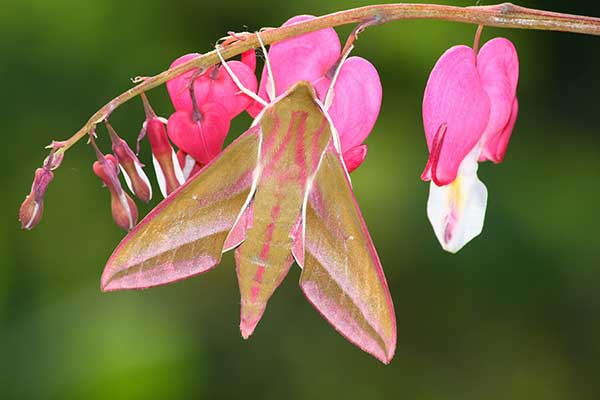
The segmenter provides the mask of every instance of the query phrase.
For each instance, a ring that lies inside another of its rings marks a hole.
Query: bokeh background
[[[349,0],[256,1],[72,0],[3,0],[0,12],[0,117],[3,140],[0,181],[0,393],[1,399],[222,399],[232,398],[457,399],[600,399],[600,214],[599,38],[560,33],[485,29],[484,39],[504,34],[515,42],[521,56],[520,117],[504,164],[482,164],[480,174],[490,193],[485,232],[455,256],[441,251],[425,215],[428,185],[418,179],[427,159],[419,106],[427,76],[437,57],[450,45],[472,42],[474,26],[432,21],[393,22],[364,32],[354,53],[369,58],[379,69],[385,91],[380,119],[368,142],[370,153],[365,164],[352,175],[356,194],[385,268],[398,318],[398,348],[392,364],[386,367],[345,341],[306,303],[298,287],[299,268],[294,268],[274,296],[253,338],[243,342],[238,331],[239,297],[231,253],[211,273],[172,285],[141,292],[100,294],[98,281],[106,259],[124,234],[110,218],[109,195],[91,171],[94,153],[83,143],[69,152],[47,193],[45,217],[34,232],[21,232],[17,219],[18,208],[30,186],[33,172],[46,155],[43,148],[52,138],[63,139],[79,128],[100,105],[131,86],[129,77],[158,73],[182,53],[207,51],[228,30],[243,31],[278,25],[293,15],[309,13],[318,15],[369,3]],[[121,135],[134,142],[144,115],[137,99],[115,112],[111,121]],[[596,1],[521,1],[521,5],[600,16],[600,7]],[[150,92],[154,107],[165,116],[172,112],[164,87]],[[232,126],[230,140],[251,121],[243,116]],[[473,5],[474,1],[446,2],[458,5]]]

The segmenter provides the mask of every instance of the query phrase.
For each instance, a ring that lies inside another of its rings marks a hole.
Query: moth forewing
[[[158,205],[122,240],[109,259],[102,275],[101,286],[103,291],[146,288],[166,284],[205,272],[220,263],[223,244],[242,208],[247,201],[253,183],[252,174],[257,164],[260,138],[256,129],[252,128],[243,134],[193,178],[173,192]]]
[[[264,108],[250,128],[196,175],[159,204],[119,245],[109,260],[102,278],[102,290],[138,289],[165,284],[207,271],[220,262],[222,252],[234,247],[241,301],[241,335],[248,338],[263,315],[267,302],[286,275],[295,258],[303,268],[300,284],[308,300],[343,336],[384,362],[389,362],[395,347],[395,321],[389,293],[378,258],[352,194],[347,170],[342,160],[338,135],[326,111],[308,82],[299,82]]]

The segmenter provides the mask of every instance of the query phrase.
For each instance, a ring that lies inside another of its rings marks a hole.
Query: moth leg
[[[263,106],[267,106],[268,104],[267,102],[251,90],[245,87],[238,78],[225,61],[221,54],[220,45],[216,45],[215,48],[217,54],[223,66],[226,70],[229,75],[240,91],[242,93],[248,96]]]
[[[276,97],[276,91],[275,87],[274,76],[272,72],[271,64],[269,59],[268,54],[259,32],[256,32],[257,37],[259,42],[265,59],[265,63],[268,75],[266,87],[269,100],[271,103]]]

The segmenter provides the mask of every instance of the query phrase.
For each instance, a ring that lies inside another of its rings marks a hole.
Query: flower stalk
[[[450,21],[495,27],[537,30],[558,31],[600,36],[600,18],[559,13],[522,7],[509,3],[485,6],[461,7],[430,4],[402,4],[393,4],[373,5],[341,11],[298,23],[293,25],[263,30],[260,35],[263,43],[268,44],[317,30],[349,24],[363,24],[368,21],[376,20],[381,24],[397,20],[426,19]],[[219,62],[218,54],[213,51],[191,59],[177,66],[150,77],[144,78],[142,82],[112,100],[96,112],[80,130],[67,140],[60,142],[61,146],[56,152],[60,156],[91,131],[121,105],[141,94],[156,87],[181,74],[195,68],[207,68]],[[246,33],[233,35],[226,40],[227,45],[222,49],[221,54],[224,59],[228,59],[260,46],[259,38],[253,34]]]

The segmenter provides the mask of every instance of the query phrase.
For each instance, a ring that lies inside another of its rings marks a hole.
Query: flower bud
[[[117,225],[126,230],[131,230],[137,222],[138,212],[136,205],[131,198],[122,188],[118,178],[118,171],[117,162],[114,156],[110,155],[102,156],[99,152],[98,161],[94,162],[93,167],[94,173],[102,180],[109,190],[111,195],[111,209],[113,218]]]
[[[166,122],[164,119],[157,117],[147,100],[146,96],[142,94],[142,98],[146,115],[146,119],[137,142],[147,135],[152,150],[153,158],[153,163],[160,189],[163,197],[166,197],[186,181],[185,179],[174,150],[169,142],[166,129]]]
[[[35,172],[34,179],[30,193],[22,204],[19,213],[19,221],[20,219],[22,229],[31,230],[39,223],[42,217],[44,205],[43,202],[45,193],[49,184],[52,180],[54,176],[53,172],[45,164],[44,168],[38,168]]]
[[[142,164],[128,145],[126,141],[119,137],[108,121],[104,121],[111,138],[113,151],[115,155],[129,189],[132,192],[141,200],[145,202],[149,202],[152,196],[152,191],[150,183],[142,168]]]

